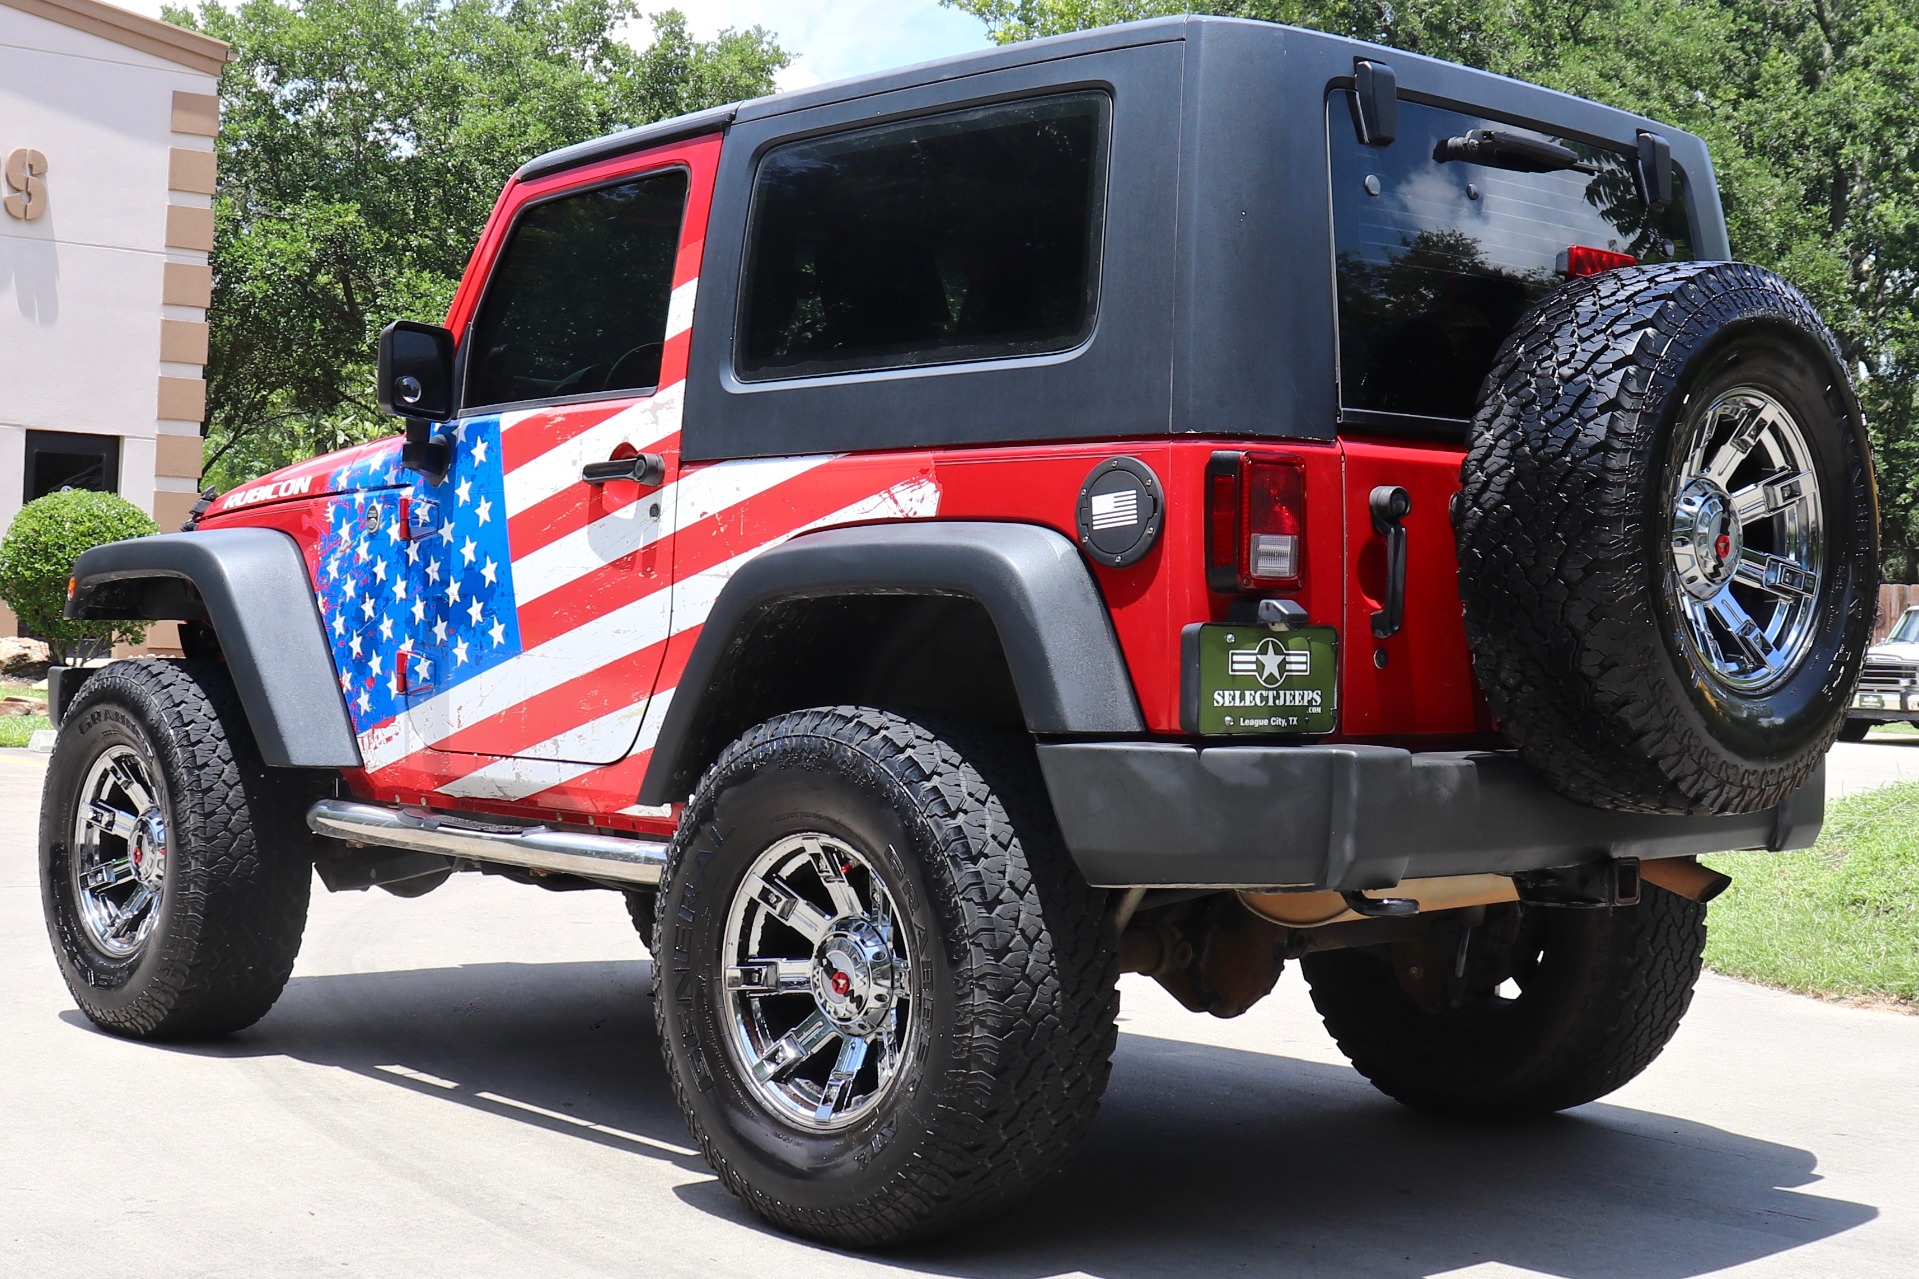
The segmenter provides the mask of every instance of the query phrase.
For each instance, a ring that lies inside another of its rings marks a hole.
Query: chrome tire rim
[[[112,959],[126,959],[138,954],[152,931],[160,910],[169,855],[168,824],[153,768],[140,753],[125,745],[111,745],[94,760],[81,787],[72,830],[70,866],[79,919],[92,945]]]
[[[1725,690],[1748,696],[1765,693],[1788,680],[1804,662],[1815,636],[1815,613],[1825,566],[1824,512],[1804,427],[1774,397],[1753,387],[1737,387],[1723,393],[1690,417],[1668,501],[1668,583],[1681,620],[1681,633],[1696,662]]]
[[[853,1125],[879,1105],[897,1083],[906,1034],[916,1010],[912,956],[892,894],[870,860],[843,841],[815,832],[780,839],[756,859],[732,897],[722,953],[729,1045],[743,1078],[767,1110],[804,1131],[831,1132]]]

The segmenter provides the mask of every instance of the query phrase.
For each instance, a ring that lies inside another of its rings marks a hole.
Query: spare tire
[[[1604,808],[1651,813],[1742,813],[1776,805],[1809,777],[1840,730],[1869,637],[1877,586],[1877,502],[1865,427],[1831,334],[1799,291],[1764,269],[1726,262],[1632,267],[1572,282],[1541,301],[1507,339],[1483,388],[1453,509],[1465,620],[1476,671],[1493,713],[1522,756],[1565,796]]]

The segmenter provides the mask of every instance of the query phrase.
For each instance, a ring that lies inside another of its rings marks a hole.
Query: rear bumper
[[[1823,824],[1824,766],[1779,808],[1741,816],[1678,817],[1610,812],[1565,800],[1511,753],[1422,753],[1365,745],[1192,747],[1175,743],[1120,743],[1041,743],[1038,757],[1067,846],[1090,883],[1105,886],[1200,887],[1279,887],[1344,891],[1390,887],[1405,878],[1545,869],[1611,859],[1672,857],[1748,848],[1782,850],[1809,847]]]

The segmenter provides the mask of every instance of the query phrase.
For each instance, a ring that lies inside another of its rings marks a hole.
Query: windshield
[[[1906,611],[1889,635],[1882,642],[1900,642],[1904,643],[1919,642],[1919,608],[1913,608]]]
[[[1674,200],[1661,211],[1647,209],[1627,154],[1402,99],[1396,140],[1385,148],[1361,145],[1351,124],[1350,92],[1331,94],[1329,120],[1342,411],[1433,419],[1468,419],[1500,345],[1532,304],[1567,280],[1560,259],[1575,245],[1625,255],[1641,263],[1691,258],[1683,175],[1674,169]]]

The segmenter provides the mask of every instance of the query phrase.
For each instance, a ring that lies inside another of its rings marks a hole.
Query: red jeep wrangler
[[[657,1029],[685,1118],[725,1183],[780,1227],[843,1244],[881,1244],[948,1227],[1012,1199],[1065,1162],[1092,1122],[1114,1051],[1118,973],[1149,972],[1191,1009],[1238,1015],[1297,957],[1328,1027],[1360,1072],[1410,1106],[1490,1116],[1588,1103],[1639,1073],[1674,1033],[1700,966],[1710,850],[1806,847],[1822,821],[1822,768],[1867,644],[1876,580],[1876,502],[1864,426],[1830,335],[1794,288],[1730,257],[1709,159],[1698,139],[1603,106],[1407,54],[1261,23],[1175,18],[1048,40],[700,113],[540,156],[508,182],[443,327],[397,322],[382,336],[379,394],[406,434],[284,470],[211,502],[192,530],[95,549],[76,565],[72,615],[179,620],[185,657],[62,672],[41,843],[48,928],[74,998],[102,1028],[157,1040],[237,1031],[271,1007],[297,955],[311,883],[419,895],[460,870],[626,892],[653,954]]]

